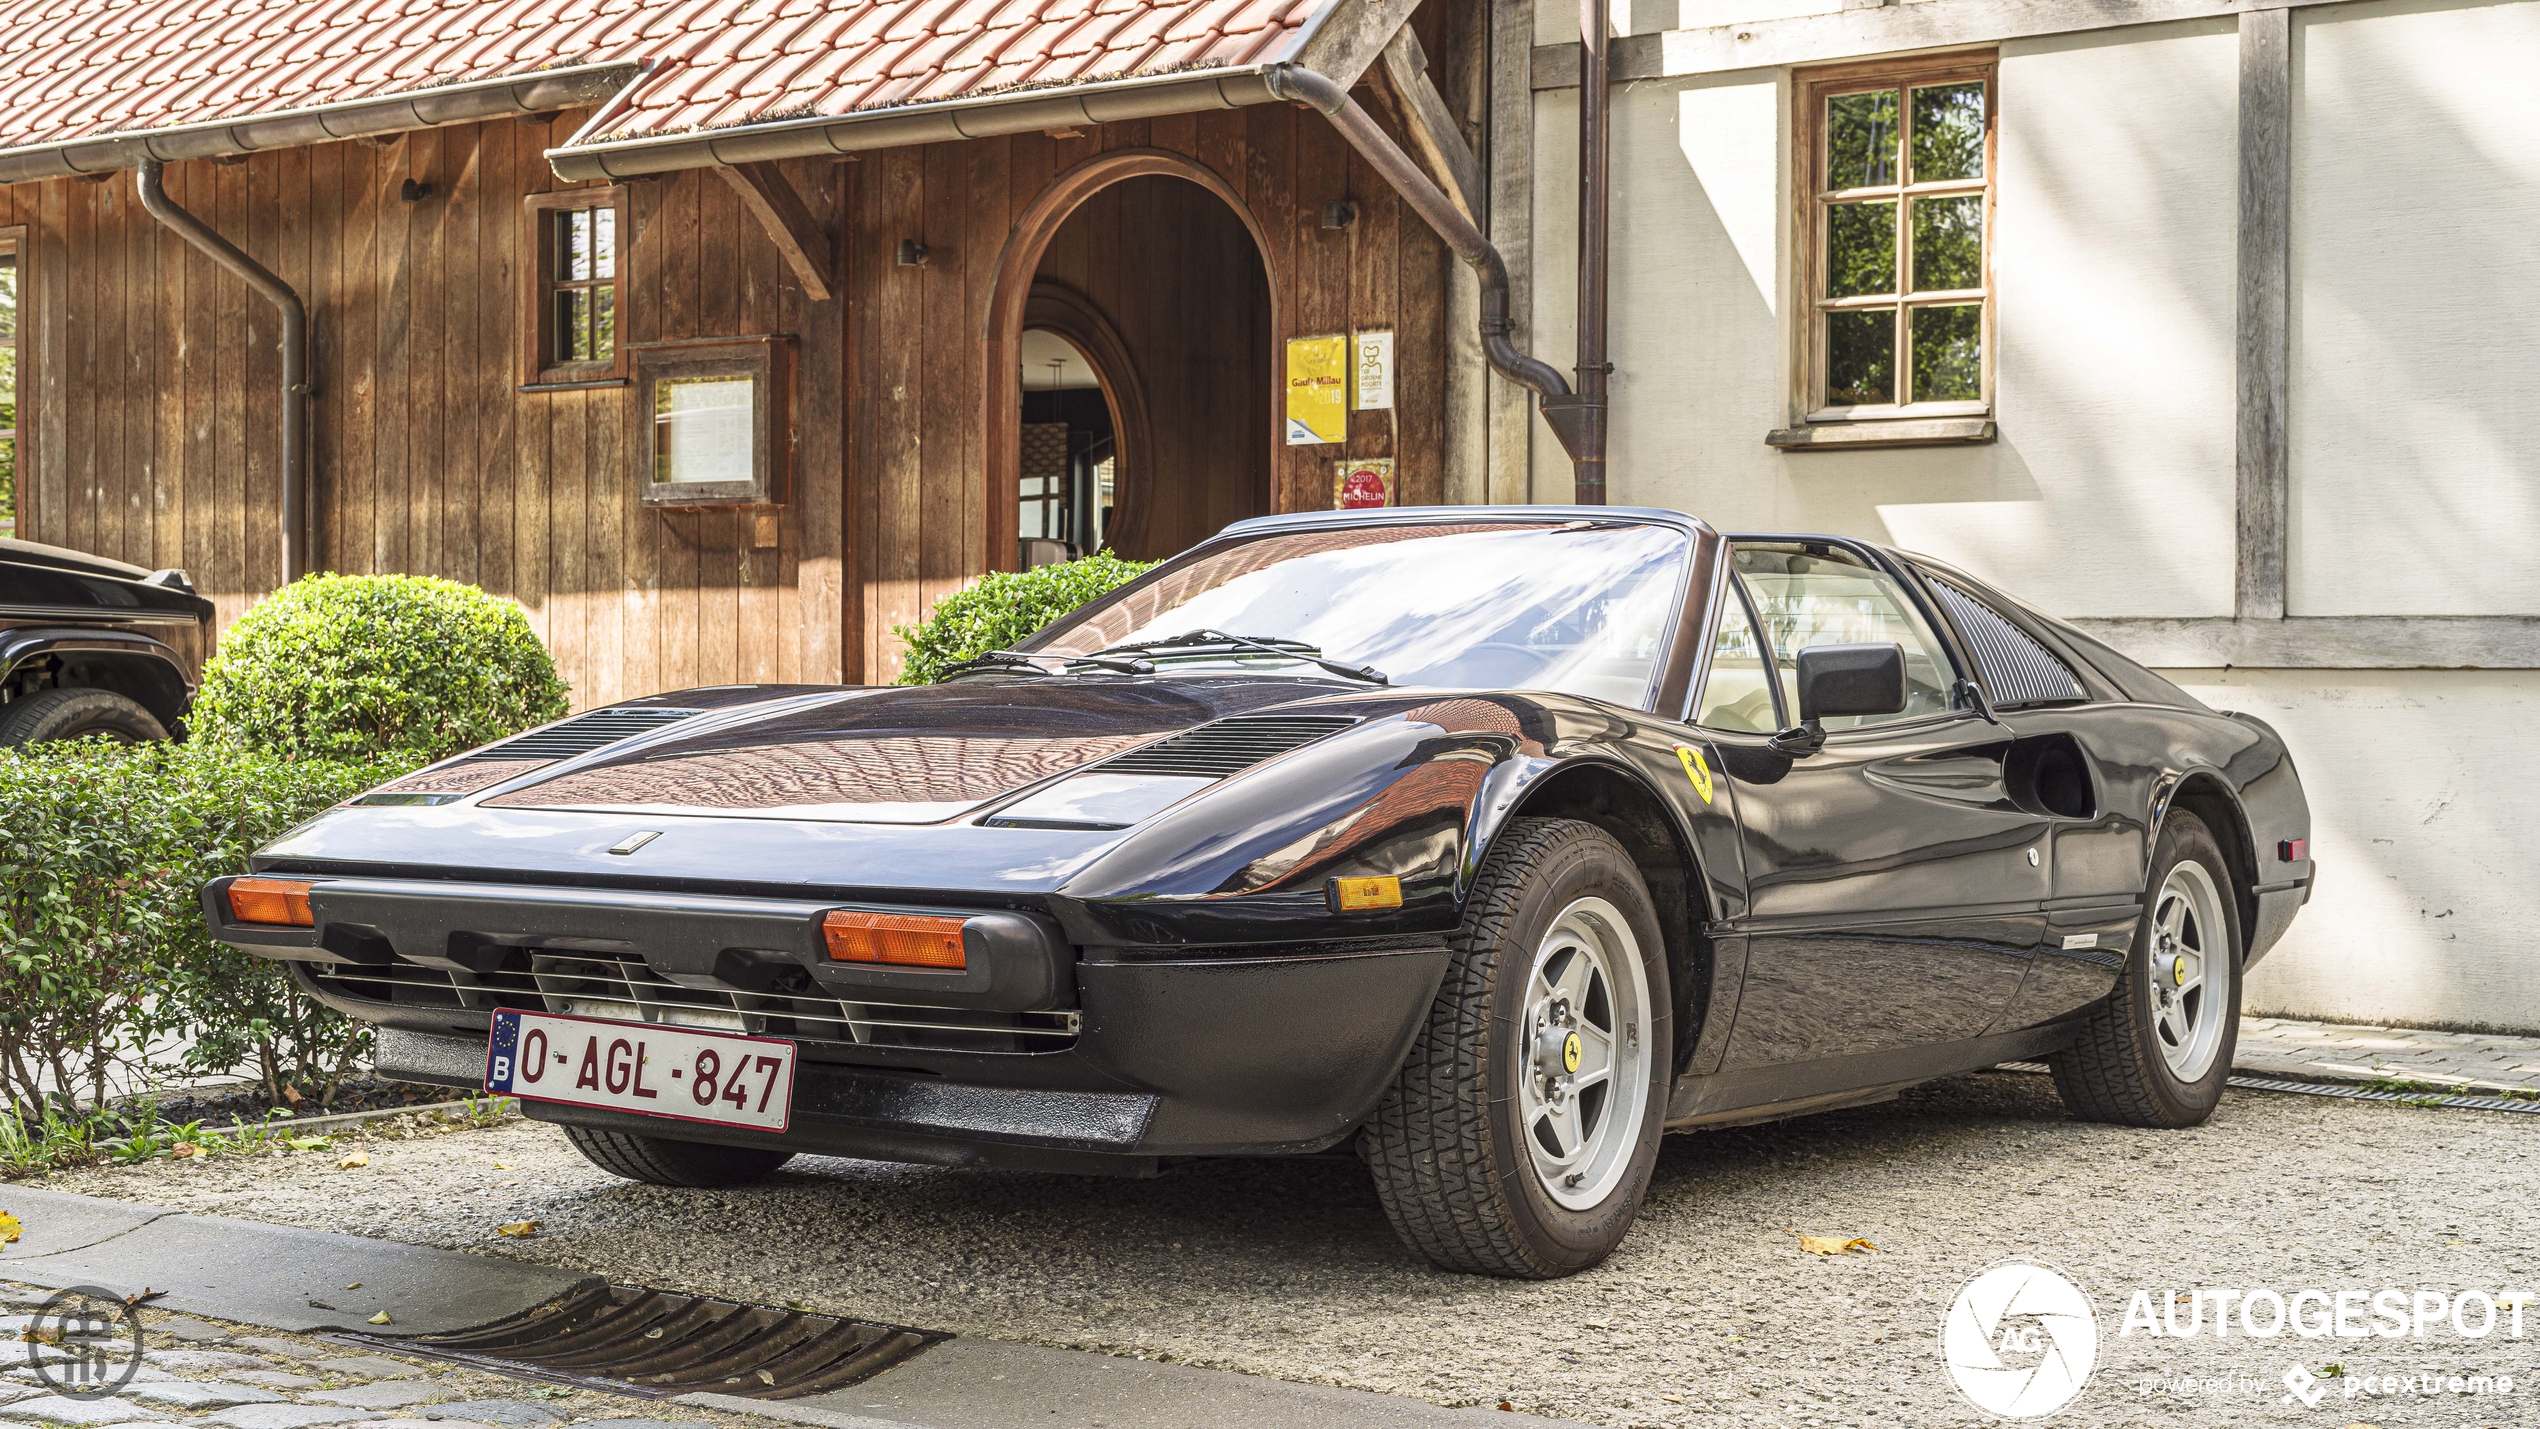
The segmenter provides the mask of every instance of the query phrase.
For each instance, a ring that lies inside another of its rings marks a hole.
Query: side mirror
[[[1803,723],[1815,723],[1826,717],[1883,715],[1903,712],[1907,703],[1904,660],[1901,645],[1894,642],[1811,646],[1800,651],[1795,659],[1799,712]]]
[[[1903,711],[1907,703],[1903,650],[1896,642],[1812,646],[1801,650],[1794,661],[1801,725],[1775,735],[1769,743],[1778,751],[1795,756],[1811,754],[1824,744],[1823,718],[1891,714]]]

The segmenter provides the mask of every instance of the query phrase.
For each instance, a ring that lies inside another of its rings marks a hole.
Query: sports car
[[[719,687],[644,698],[571,717],[388,783],[297,828],[203,891],[216,937],[287,964],[309,993],[378,1027],[383,1074],[513,1095],[611,1173],[662,1185],[718,1187],[767,1175],[796,1154],[1151,1176],[1191,1158],[1356,1153],[1409,1247],[1457,1271],[1550,1278],[1597,1263],[1628,1230],[1665,1133],[1851,1106],[2006,1059],[2044,1059],[2074,1115],[2140,1127],[2187,1127],[2212,1112],[2229,1071],[2244,971],[2282,936],[2312,887],[2307,803],[2283,740],[2255,716],[2215,711],[2096,640],[1938,562],[1835,535],[1726,535],[1677,511],[1519,506],[1284,515],[1241,523],[1006,650],[919,687]]]

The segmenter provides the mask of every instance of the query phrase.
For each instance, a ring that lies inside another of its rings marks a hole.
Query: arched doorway
[[[1259,224],[1219,175],[1183,155],[1128,149],[1095,157],[1061,175],[1025,210],[1000,258],[986,322],[990,371],[1003,377],[986,392],[990,552],[1019,566],[1109,547],[1132,559],[1153,559],[1182,550],[1232,521],[1271,511],[1277,315]],[[1093,452],[1108,443],[1110,508],[1103,511],[1103,474]]]

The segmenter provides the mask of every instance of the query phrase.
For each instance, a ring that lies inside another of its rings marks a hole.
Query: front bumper
[[[819,904],[700,896],[341,879],[312,891],[312,929],[251,929],[227,920],[223,882],[205,890],[215,937],[288,964],[304,988],[334,1008],[383,1027],[376,1061],[383,1076],[471,1088],[482,1085],[487,1024],[496,1008],[515,1007],[786,1037],[802,1048],[793,1129],[779,1137],[542,1103],[528,1109],[537,1119],[879,1159],[1138,1171],[1165,1157],[1313,1152],[1345,1138],[1376,1105],[1428,1011],[1449,954],[1440,939],[1148,950],[1071,947],[1042,914],[1019,911],[975,914],[994,935],[973,943],[966,974],[886,973],[826,966],[814,933]]]

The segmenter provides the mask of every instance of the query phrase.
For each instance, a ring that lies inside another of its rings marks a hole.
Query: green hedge
[[[1011,649],[1063,615],[1136,578],[1157,564],[1126,561],[1106,550],[1084,559],[1017,572],[993,572],[970,586],[940,600],[926,618],[914,626],[894,626],[893,633],[905,642],[904,668],[897,684],[916,685],[937,682],[949,666],[992,650]]]
[[[0,1099],[31,1110],[49,1093],[101,1100],[117,1066],[137,1066],[181,1037],[189,1041],[173,1066],[186,1073],[215,1074],[251,1067],[275,1094],[287,1083],[321,1093],[354,1064],[367,1040],[359,1026],[303,996],[280,964],[242,954],[209,940],[198,894],[207,879],[243,870],[248,853],[332,804],[411,767],[413,761],[300,761],[205,742],[128,747],[78,741],[32,746],[0,756]]]
[[[518,605],[473,587],[430,577],[322,575],[305,577],[253,606],[223,634],[188,719],[193,738],[302,758],[363,759],[384,755],[425,763],[563,716],[568,710],[568,688]]]

